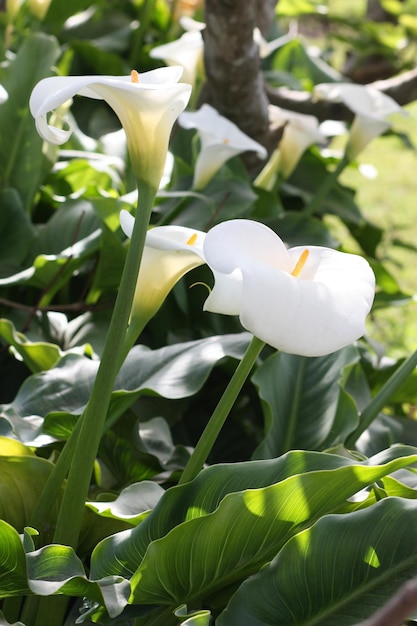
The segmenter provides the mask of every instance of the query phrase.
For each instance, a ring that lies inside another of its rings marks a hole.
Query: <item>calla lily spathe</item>
[[[218,313],[238,314],[243,327],[257,337],[275,348],[285,352],[305,356],[322,356],[333,352],[360,338],[365,333],[365,319],[371,308],[374,296],[375,280],[373,272],[364,258],[322,247],[312,246],[287,248],[275,232],[260,223],[249,220],[230,220],[214,227],[208,232],[204,242],[204,256],[215,277],[214,287],[204,306],[205,310]],[[233,285],[234,307],[230,302],[230,285]]]
[[[195,166],[193,189],[202,190],[225,162],[237,155],[247,151],[255,151],[260,159],[266,158],[267,152],[263,146],[245,134],[232,122],[220,114],[208,104],[204,104],[198,111],[182,113],[178,120],[180,125],[188,129],[194,128],[198,131],[201,142],[201,148]]]
[[[372,86],[346,83],[325,83],[317,85],[314,89],[314,95],[318,98],[322,98],[335,102],[342,102],[356,115],[352,124],[346,149],[346,156],[348,160],[354,159],[373,139],[387,131],[392,125],[391,117],[395,114],[406,115],[405,111],[390,97]]]
[[[1,104],[6,101],[7,101],[8,97],[8,93],[7,92],[1,84],[0,87],[0,104]]]
[[[49,126],[47,119],[48,114],[77,94],[106,101],[116,113],[126,133],[129,152],[136,176],[154,189],[158,188],[164,167],[172,127],[178,116],[186,108],[191,92],[190,84],[178,83],[182,73],[182,67],[167,67],[150,71],[139,75],[134,71],[131,76],[76,76],[68,77],[60,76],[44,78],[35,86],[30,99],[30,110],[35,119],[39,134],[48,141],[54,144],[63,144],[69,137],[72,131]]]
[[[203,248],[205,233],[182,226],[161,226],[148,230],[139,273],[131,316],[132,322],[142,327],[155,315],[173,287],[187,272],[204,263]],[[132,234],[134,222],[133,215],[122,209],[120,216],[121,227],[125,234],[130,238]]]
[[[195,31],[185,32],[179,39],[154,48],[150,52],[150,57],[163,60],[168,66],[177,65],[181,66],[184,70],[183,77],[183,81],[192,85],[195,84],[197,75],[199,68],[203,69],[203,39],[200,31],[196,30]]]
[[[327,139],[319,130],[319,122],[316,117],[286,110],[274,105],[269,105],[269,118],[271,131],[283,127],[283,133],[278,148],[274,151],[269,160],[255,181],[255,185],[266,189],[271,190],[276,182],[278,175],[285,179],[289,178],[307,148],[314,144],[324,143]]]

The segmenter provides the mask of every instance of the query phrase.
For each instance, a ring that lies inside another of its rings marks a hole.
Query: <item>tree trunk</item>
[[[259,0],[206,0],[205,5],[205,16],[206,28],[203,32],[204,40],[204,59],[207,81],[203,95],[203,99],[214,107],[218,112],[232,121],[245,133],[267,147],[268,139],[268,101],[260,68],[258,48],[253,39],[253,31],[257,21],[257,7]]]

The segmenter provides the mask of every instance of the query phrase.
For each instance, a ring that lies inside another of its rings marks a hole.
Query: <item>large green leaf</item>
[[[292,476],[285,480],[261,489],[252,489],[230,494],[224,498],[217,509],[211,514],[189,520],[175,527],[165,536],[150,543],[141,563],[133,541],[130,545],[130,552],[127,563],[130,567],[136,564],[137,568],[131,580],[132,594],[130,601],[134,603],[191,604],[201,598],[207,598],[218,592],[224,593],[228,586],[238,583],[270,561],[292,536],[324,515],[333,511],[356,492],[387,474],[416,460],[415,456],[396,460],[382,466],[369,466],[353,465],[331,470],[315,471]]]
[[[244,582],[216,623],[220,626],[264,626],[275,624],[282,626],[346,626],[355,624],[381,607],[389,596],[394,594],[401,584],[417,574],[417,502],[398,498],[387,498],[365,510],[342,516],[329,515],[318,521],[314,526],[291,539],[272,562],[257,575]]]
[[[277,456],[292,448],[319,449],[341,443],[344,439],[357,425],[358,413],[353,401],[341,388],[341,380],[344,368],[356,362],[359,356],[353,346],[323,357],[310,358],[282,353],[275,353],[258,368],[252,379],[258,388],[264,411],[266,437],[255,452],[255,458],[265,458]]]
[[[168,490],[160,500],[150,515],[136,528],[103,541],[95,550],[92,560],[92,572],[96,578],[111,574],[121,574],[126,577],[134,572],[144,557],[149,545],[164,536],[170,547],[172,542],[167,538],[175,532],[177,540],[186,541],[188,530],[194,537],[193,527],[187,525],[191,520],[207,518],[214,519],[212,528],[207,528],[207,538],[218,536],[220,541],[224,533],[214,530],[224,515],[232,515],[225,522],[225,529],[229,528],[236,515],[248,515],[252,522],[262,523],[257,517],[252,516],[244,503],[250,501],[252,493],[259,502],[265,497],[271,502],[271,511],[265,511],[265,522],[280,523],[273,512],[282,505],[283,517],[287,519],[287,501],[293,515],[304,517],[304,521],[314,515],[313,506],[322,513],[343,502],[349,495],[359,490],[362,485],[374,480],[373,475],[383,476],[399,468],[407,466],[416,459],[416,448],[395,446],[362,463],[357,463],[346,457],[325,453],[293,451],[277,459],[212,466],[204,470],[191,482]],[[288,530],[294,521],[288,524],[281,519],[283,530]],[[303,491],[304,487],[311,490],[311,499],[307,499],[307,491]],[[300,503],[300,512],[294,510],[298,498]],[[228,493],[237,496],[232,501]],[[233,532],[240,533],[237,524]],[[281,536],[277,536],[276,541],[281,541]],[[187,600],[179,600],[178,604]]]
[[[21,268],[23,263],[28,255],[35,237],[35,232],[30,220],[25,210],[18,192],[14,189],[4,189],[0,191],[0,239],[2,243],[0,250],[0,277],[7,276]]]
[[[56,40],[41,34],[36,34],[28,37],[21,46],[15,58],[4,70],[0,75],[2,83],[8,93],[9,98],[0,108],[0,187],[14,187],[18,192],[27,211],[29,210],[34,196],[42,179],[45,166],[42,150],[43,143],[36,130],[34,121],[30,113],[28,105],[30,95],[33,88],[37,82],[46,76],[51,74],[51,68],[57,58],[59,50]]]
[[[202,387],[214,365],[227,356],[241,358],[251,337],[246,333],[241,334],[221,336],[171,345],[157,350],[151,350],[143,346],[135,346],[131,351],[116,381],[110,409],[110,417],[117,417],[142,394],[153,395],[157,394],[167,398],[177,399],[193,395]],[[82,412],[89,398],[99,363],[78,355],[71,354],[64,357],[56,367],[40,374],[34,374],[24,382],[15,399],[10,405],[3,405],[2,414],[14,424],[17,432],[21,428],[13,416],[24,418],[42,417],[60,411],[78,415]]]

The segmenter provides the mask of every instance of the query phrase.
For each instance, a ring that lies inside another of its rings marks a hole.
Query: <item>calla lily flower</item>
[[[50,126],[47,121],[47,115],[56,108],[77,94],[106,101],[115,111],[126,133],[129,152],[137,178],[157,190],[164,167],[170,135],[174,122],[187,105],[191,91],[190,85],[178,82],[182,73],[182,67],[167,67],[146,72],[140,75],[134,70],[130,76],[78,76],[68,77],[60,76],[45,78],[35,86],[30,99],[30,110],[35,119],[38,132],[45,139],[54,144],[61,144],[68,140],[72,131]]]
[[[346,156],[348,160],[354,159],[366,146],[371,140],[387,131],[392,125],[391,117],[395,114],[406,115],[405,111],[390,97],[374,87],[347,83],[324,83],[316,86],[314,90],[315,97],[337,102],[343,102],[355,115],[350,131],[349,139],[346,148]]]
[[[29,9],[31,13],[41,21],[44,19],[48,11],[51,1],[52,0],[29,0]]]
[[[271,190],[280,174],[285,180],[291,175],[306,149],[312,145],[318,143],[324,143],[327,139],[319,130],[319,122],[316,117],[286,110],[274,105],[269,105],[269,112],[270,128],[274,130],[280,127],[285,127],[277,149],[271,156],[268,162],[260,173],[255,181],[255,185]]]
[[[178,65],[182,67],[184,71],[183,76],[183,81],[192,85],[195,85],[198,70],[203,67],[203,39],[200,31],[196,30],[195,31],[185,32],[179,39],[154,48],[150,52],[150,57],[163,60],[169,66]]]
[[[255,151],[261,160],[267,157],[267,151],[263,146],[245,134],[232,122],[220,114],[208,104],[204,104],[198,111],[182,113],[178,120],[180,125],[188,129],[194,128],[198,131],[201,142],[201,149],[196,161],[193,185],[194,190],[202,190],[225,162],[238,154],[248,151]]]
[[[7,92],[1,84],[0,87],[0,104],[4,103],[8,98],[8,94]]]
[[[173,287],[187,272],[204,263],[203,244],[206,233],[185,227],[184,226],[166,226],[156,227],[148,231],[137,282],[131,316],[131,322],[142,328],[156,313]],[[128,212],[122,209],[120,216],[120,221],[122,229],[127,236],[131,237],[135,218]]]
[[[318,246],[304,246],[287,249],[283,242],[271,229],[260,223],[249,220],[230,220],[215,226],[208,232],[204,241],[204,256],[215,277],[214,287],[204,306],[207,311],[228,314],[238,314],[243,327],[257,337],[275,348],[285,352],[305,356],[320,356],[332,353],[360,338],[365,333],[365,319],[371,308],[374,296],[375,280],[373,272],[364,258]],[[232,284],[235,301],[231,306],[230,288]],[[218,283],[217,276],[222,276],[222,280]]]

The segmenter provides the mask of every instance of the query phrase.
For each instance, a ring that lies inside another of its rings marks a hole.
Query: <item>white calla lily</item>
[[[8,100],[8,94],[7,92],[1,84],[0,87],[0,104],[1,104]]]
[[[305,356],[322,356],[333,352],[353,342],[364,334],[366,317],[372,306],[375,284],[374,274],[364,258],[322,247],[312,246],[287,248],[276,233],[261,223],[245,220],[230,220],[214,227],[208,232],[204,242],[204,253],[207,263],[214,273],[215,283],[212,291],[205,304],[205,310],[227,314],[238,313],[243,327],[268,344],[285,352]],[[229,285],[233,285],[235,307],[230,306]],[[222,274],[222,282],[215,279]]]
[[[275,186],[278,175],[286,179],[291,175],[307,148],[314,144],[324,143],[327,139],[319,130],[319,120],[315,117],[286,110],[274,105],[269,105],[269,117],[271,131],[283,126],[283,133],[278,146],[263,169],[255,180],[255,185],[270,190]]]
[[[137,324],[140,328],[155,315],[173,287],[187,272],[204,263],[203,244],[206,233],[185,227],[172,225],[152,228],[148,231],[139,273],[131,316],[132,323]],[[133,215],[122,209],[120,216],[120,223],[123,231],[130,238],[132,234],[134,222]]]
[[[198,111],[182,113],[179,117],[178,121],[181,126],[188,129],[194,128],[198,131],[201,142],[201,149],[196,161],[194,177],[193,188],[198,190],[203,189],[225,162],[237,155],[247,151],[255,151],[260,159],[266,158],[267,152],[263,146],[245,134],[232,122],[220,114],[208,104],[204,104]]]
[[[169,66],[178,65],[182,67],[184,71],[183,76],[183,81],[192,85],[195,84],[198,71],[203,68],[203,39],[199,29],[184,33],[179,39],[156,47],[150,51],[150,57],[163,60]]]
[[[342,102],[356,115],[352,124],[346,149],[346,157],[350,160],[354,159],[374,138],[382,134],[392,127],[392,118],[395,114],[406,115],[405,111],[389,96],[372,86],[346,83],[325,83],[317,85],[314,89],[314,94],[318,99],[322,98],[334,102]]]
[[[170,135],[174,122],[187,105],[191,91],[190,85],[178,82],[182,73],[182,67],[166,67],[139,74],[134,70],[130,76],[76,76],[68,77],[60,76],[45,78],[35,86],[30,99],[30,110],[35,119],[39,134],[48,141],[54,144],[63,144],[69,137],[72,131],[49,126],[47,119],[49,113],[77,94],[106,101],[116,113],[126,133],[129,152],[137,178],[157,189],[164,168]]]

